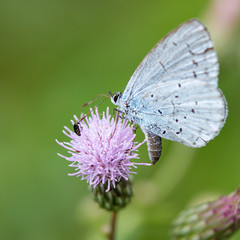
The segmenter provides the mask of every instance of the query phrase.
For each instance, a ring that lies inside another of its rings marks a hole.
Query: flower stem
[[[109,240],[114,240],[115,230],[116,222],[117,212],[116,211],[112,211],[111,221],[110,225],[111,223],[111,230],[109,236]]]

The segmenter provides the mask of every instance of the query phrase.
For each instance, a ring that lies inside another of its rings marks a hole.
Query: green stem
[[[115,231],[116,223],[117,212],[115,211],[112,212],[111,224],[110,222],[111,226],[111,231],[109,235],[109,240],[114,240]]]

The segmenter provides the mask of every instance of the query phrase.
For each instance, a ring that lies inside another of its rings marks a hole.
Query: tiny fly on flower
[[[81,130],[82,128],[80,122],[76,122],[75,124],[74,122],[73,128],[75,133],[79,136],[81,136]]]

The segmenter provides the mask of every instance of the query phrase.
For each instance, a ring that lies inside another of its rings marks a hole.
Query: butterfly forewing
[[[218,68],[218,62],[216,54],[213,48],[213,44],[206,28],[202,23],[195,19],[193,19],[181,25],[175,30],[171,32],[159,42],[156,45],[143,60],[130,79],[123,95],[123,100],[128,100],[135,96],[136,93],[143,90],[154,83],[161,81],[174,81],[178,79],[195,78],[203,80],[213,84],[217,84]]]

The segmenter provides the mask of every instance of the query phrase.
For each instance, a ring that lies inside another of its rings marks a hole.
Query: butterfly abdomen
[[[161,155],[162,150],[162,146],[161,137],[158,136],[152,133],[145,130],[143,130],[145,134],[147,142],[148,150],[149,157],[153,165],[154,164],[159,160],[159,159]]]

